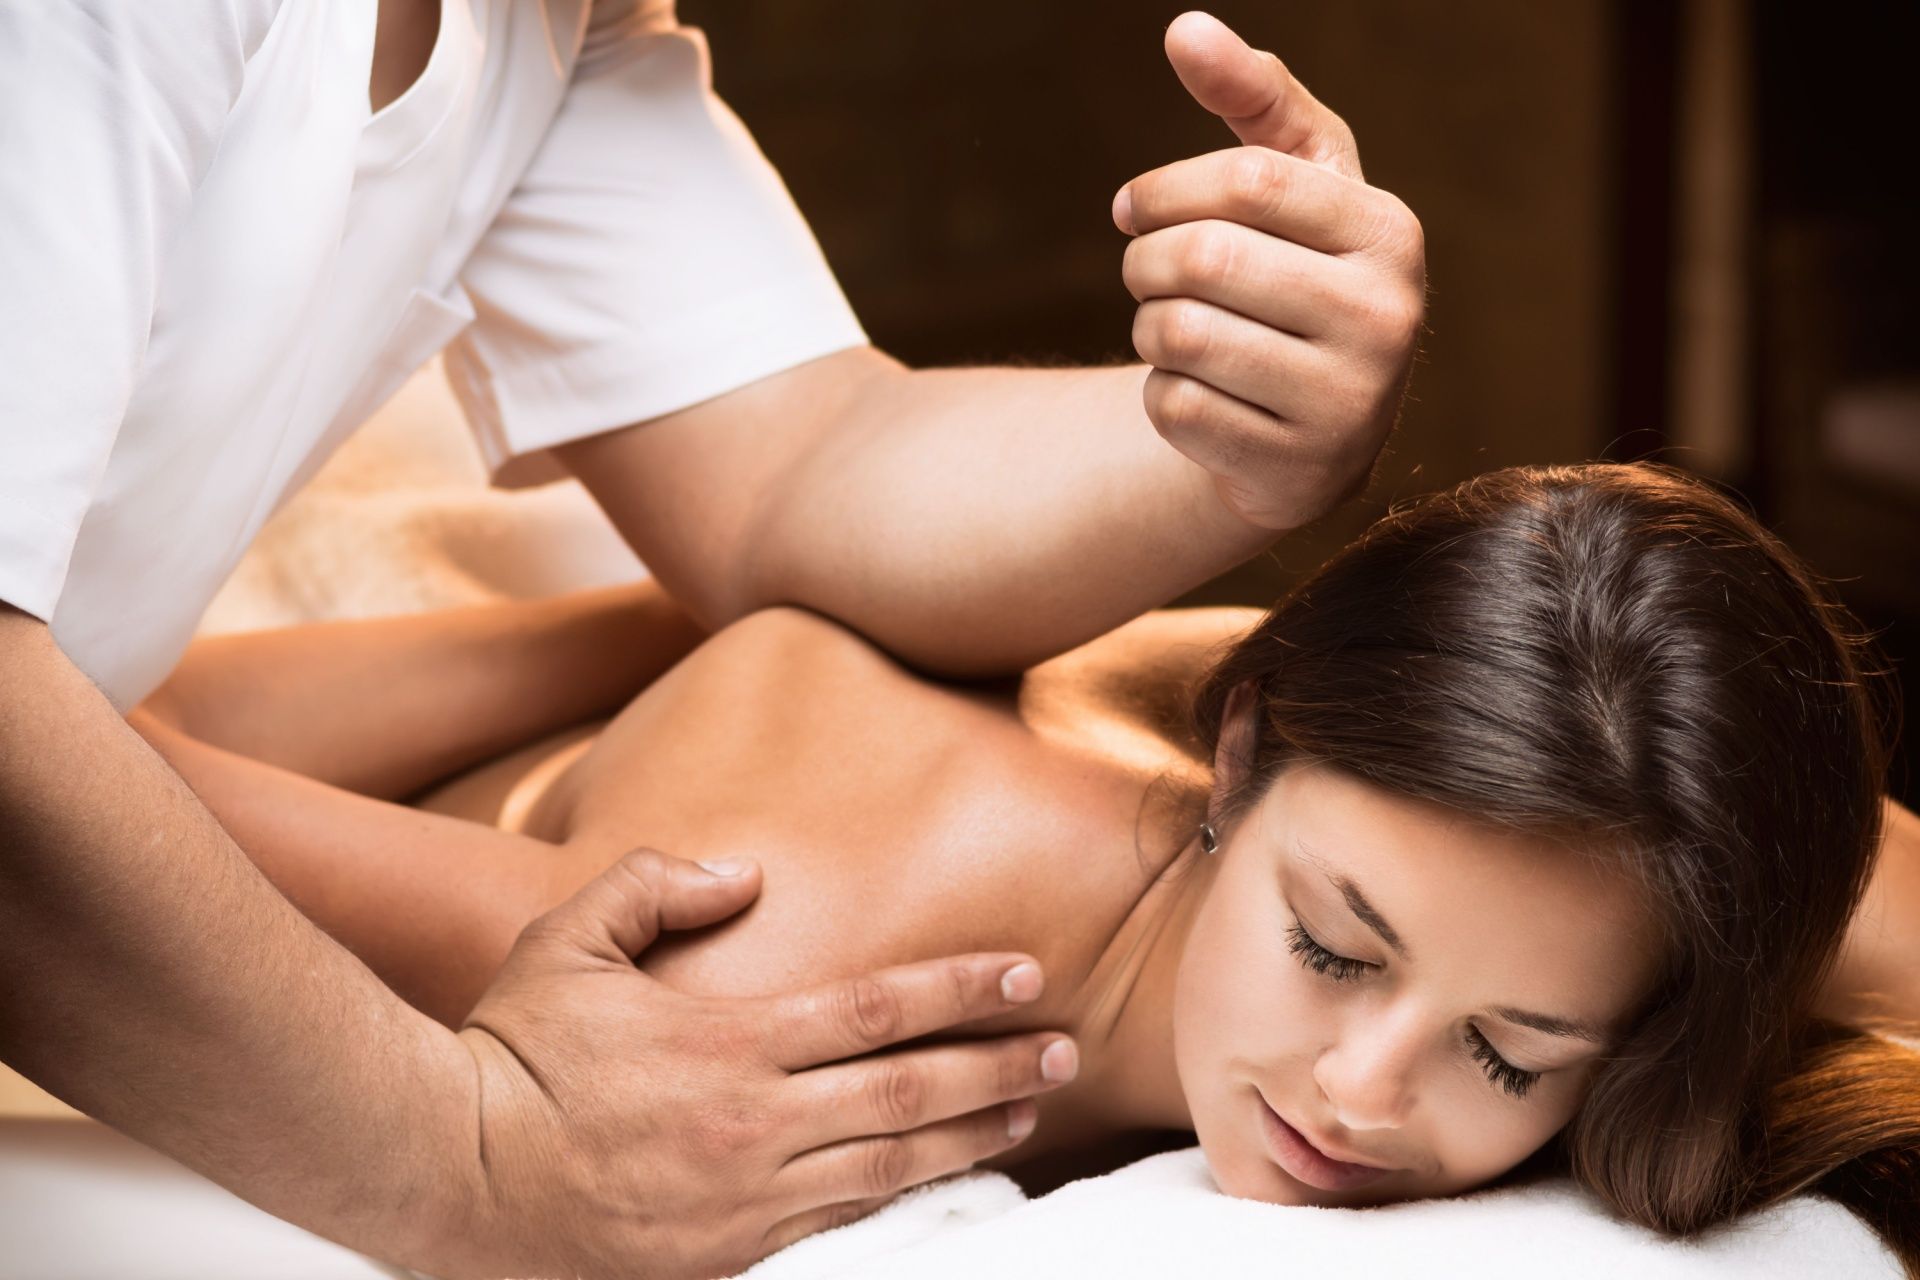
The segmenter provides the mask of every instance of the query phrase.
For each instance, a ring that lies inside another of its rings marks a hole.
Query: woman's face
[[[1650,924],[1631,885],[1603,864],[1550,841],[1493,829],[1437,806],[1397,797],[1322,765],[1290,767],[1223,839],[1212,881],[1187,940],[1175,987],[1175,1055],[1193,1123],[1218,1185],[1230,1195],[1290,1204],[1353,1205],[1455,1193],[1496,1178],[1541,1146],[1575,1114],[1607,1038],[1654,976]]]

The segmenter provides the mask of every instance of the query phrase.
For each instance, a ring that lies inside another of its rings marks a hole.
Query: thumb
[[[1204,12],[1190,11],[1174,19],[1165,36],[1165,53],[1184,87],[1202,107],[1220,117],[1245,144],[1265,147],[1325,165],[1348,177],[1362,179],[1357,147],[1345,122],[1319,102],[1287,70],[1274,54],[1255,50],[1221,21]]]
[[[717,871],[649,849],[632,850],[547,915],[547,929],[576,941],[594,956],[624,965],[654,943],[661,931],[700,928],[736,914],[756,897],[762,880],[756,863],[713,864]]]

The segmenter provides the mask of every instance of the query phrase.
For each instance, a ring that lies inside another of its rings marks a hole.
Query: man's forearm
[[[1082,643],[1242,562],[1269,544],[1275,534],[1246,523],[1221,503],[1211,475],[1162,441],[1142,407],[1143,366],[1096,369],[973,369],[897,371],[867,380],[845,416],[820,433],[768,499],[763,517],[746,538],[755,566],[745,607],[796,602],[843,620],[910,661],[947,674],[972,675],[1014,671]]]
[[[430,1261],[432,1241],[459,1197],[475,1112],[470,1059],[455,1037],[403,1003],[273,891],[185,787],[56,650],[43,625],[0,606],[0,965],[0,1057],[57,1096],[194,1167],[264,1208],[334,1238],[400,1261]]]

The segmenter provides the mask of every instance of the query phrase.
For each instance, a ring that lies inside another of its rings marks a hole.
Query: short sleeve
[[[210,166],[252,53],[271,27],[277,0],[62,0],[58,3],[0,4],[0,328],[0,600],[49,620],[64,584],[75,540],[117,435],[146,350],[159,272],[171,234],[189,214],[195,187]]]
[[[658,15],[600,24],[608,5],[595,4],[595,21],[551,130],[461,274],[477,320],[447,352],[447,373],[492,469],[548,447],[663,415],[831,352],[866,344],[865,335],[787,190],[741,123],[713,93],[705,37]]]

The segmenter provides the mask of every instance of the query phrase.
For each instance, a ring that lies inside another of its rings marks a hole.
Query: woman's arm
[[[127,721],[162,755],[269,880],[306,915],[353,952],[408,1003],[456,1027],[496,972],[522,927],[563,898],[577,877],[554,845],[462,820],[431,814],[349,792],[196,740],[138,709]]]
[[[321,623],[196,641],[168,681],[142,707],[153,719],[211,746],[369,796],[395,800],[538,737],[618,707],[696,646],[704,634],[656,582],[384,619]]]

